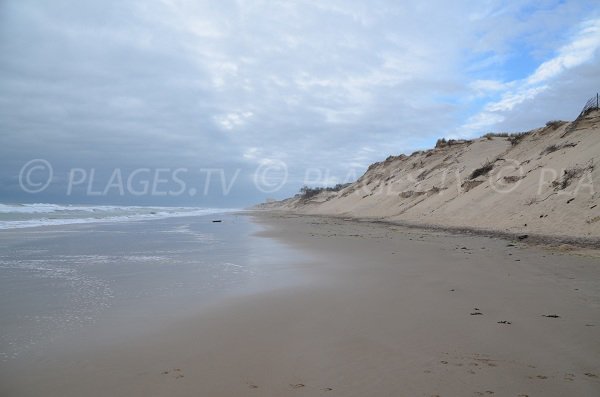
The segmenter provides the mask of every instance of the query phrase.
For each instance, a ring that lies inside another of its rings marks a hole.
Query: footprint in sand
[[[569,381],[574,381],[575,379],[575,375],[570,373],[566,373],[564,376],[564,380]]]
[[[175,379],[179,379],[184,377],[183,373],[182,375],[182,370],[179,368],[175,368],[170,371],[168,370],[162,372],[163,375],[168,375],[172,373]]]
[[[305,387],[305,385],[300,383],[296,384],[290,384],[290,387],[293,389],[297,389]]]
[[[257,389],[260,387],[254,383],[255,382],[247,381],[246,384],[249,389]]]
[[[548,315],[542,315],[543,317],[550,318],[560,318],[560,316],[555,314],[550,314]]]
[[[499,324],[504,324],[508,325],[513,324],[509,321],[504,320],[496,322]]]
[[[591,373],[587,372],[589,373],[584,373],[585,376],[592,378],[598,378],[598,375]]]

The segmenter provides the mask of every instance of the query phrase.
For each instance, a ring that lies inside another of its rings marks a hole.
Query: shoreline
[[[58,362],[47,361],[10,373],[12,395],[74,396],[78,395],[179,396],[211,395],[216,397],[238,395],[271,396],[363,396],[367,395],[464,396],[493,395],[596,396],[600,390],[600,366],[598,362],[597,330],[600,325],[600,268],[596,259],[541,249],[480,236],[451,234],[326,217],[258,213],[248,214],[254,222],[265,227],[255,235],[276,240],[308,254],[293,270],[306,273],[314,281],[282,289],[223,299],[194,315],[126,341],[117,339],[102,348],[89,347],[85,352],[63,352]]]

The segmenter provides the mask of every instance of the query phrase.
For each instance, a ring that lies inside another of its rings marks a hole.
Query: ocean
[[[274,240],[256,236],[263,228],[248,216],[232,210],[179,207],[66,206],[50,204],[2,204],[0,208],[0,323],[0,369],[51,358],[60,352],[113,341],[127,336],[132,337],[196,313],[203,307],[225,297],[280,287],[296,282],[302,278],[290,263],[302,257],[298,252]]]
[[[138,206],[82,205],[63,205],[43,203],[29,204],[0,204],[0,229],[8,229],[55,225],[109,222],[122,222],[158,219],[187,216],[196,216],[242,211],[238,209],[185,207],[160,207]]]

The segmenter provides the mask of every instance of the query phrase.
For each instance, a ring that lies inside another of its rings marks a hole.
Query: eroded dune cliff
[[[299,195],[283,201],[262,205],[261,207],[305,213],[379,219],[449,227],[461,227],[509,232],[582,237],[600,237],[600,124],[600,110],[593,109],[583,113],[573,122],[553,121],[542,127],[517,136],[488,136],[468,141],[439,141],[436,148],[407,155],[391,156],[384,161],[372,164],[363,176],[353,183],[338,191],[323,191],[311,196]]]

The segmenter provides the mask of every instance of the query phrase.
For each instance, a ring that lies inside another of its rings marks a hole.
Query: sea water
[[[200,215],[238,211],[237,209],[185,207],[167,207],[88,205],[65,205],[41,203],[31,204],[0,204],[0,229],[7,229],[55,225],[129,221]]]
[[[274,240],[254,236],[261,228],[246,216],[228,211],[183,208],[167,209],[140,207],[69,207],[41,205],[2,206],[5,230],[0,230],[0,363],[20,359],[34,360],[43,358],[47,347],[72,345],[74,340],[97,343],[127,335],[138,335],[196,312],[203,305],[229,295],[281,287],[302,279],[291,264],[291,258],[299,261],[300,254]],[[18,222],[15,228],[7,228],[10,222]],[[34,221],[43,226],[33,227]],[[23,218],[16,216],[20,212]]]

